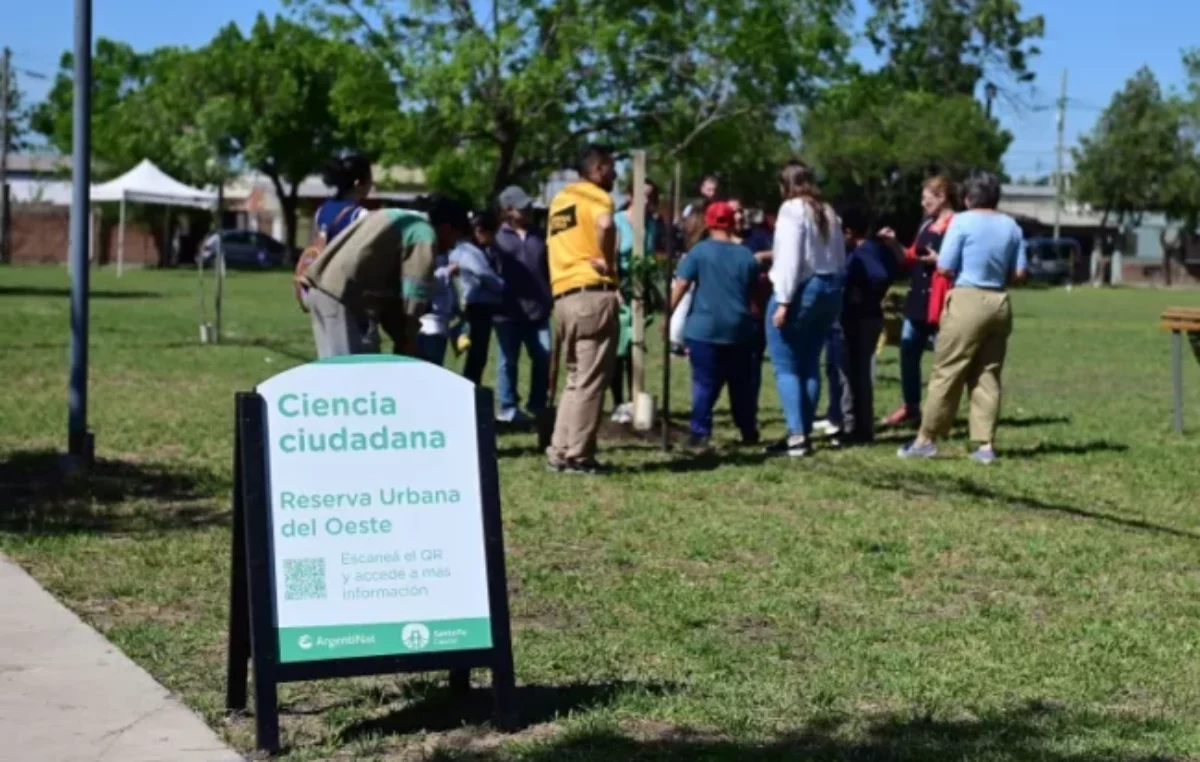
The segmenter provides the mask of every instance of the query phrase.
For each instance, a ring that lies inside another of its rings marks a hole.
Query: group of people
[[[764,448],[770,454],[803,457],[814,453],[824,353],[827,357],[831,399],[823,430],[831,446],[870,443],[874,437],[874,358],[883,328],[883,302],[890,286],[906,270],[911,278],[901,342],[902,405],[882,422],[889,426],[918,424],[917,437],[898,452],[904,458],[932,457],[953,423],[964,388],[970,391],[972,458],[984,464],[994,460],[1003,363],[1013,320],[1007,286],[1025,276],[1023,233],[1011,218],[998,212],[1000,181],[988,172],[972,175],[964,184],[962,212],[955,184],[939,176],[925,183],[921,202],[926,219],[912,244],[904,247],[890,228],[874,230],[866,210],[855,207],[836,209],[824,200],[811,167],[793,160],[780,171],[778,212],[751,226],[739,200],[722,196],[716,176],[703,179],[700,196],[672,226],[658,214],[657,187],[646,186],[645,251],[660,252],[665,235],[676,235],[685,250],[670,288],[672,346],[690,362],[692,386],[689,447],[699,452],[710,449],[715,404],[725,387],[743,446],[761,445],[758,414],[764,359],[769,359],[788,434]],[[616,162],[610,149],[591,145],[581,155],[578,178],[551,201],[544,235],[534,227],[531,196],[515,185],[498,194],[494,212],[473,213],[453,199],[434,196],[425,214],[407,210],[352,211],[370,189],[369,168],[344,159],[329,175],[338,196],[317,213],[318,238],[296,274],[320,355],[379,351],[379,328],[394,339],[397,351],[442,364],[449,344],[466,353],[463,376],[481,382],[493,330],[499,343],[498,418],[511,423],[553,408],[559,362],[567,369],[546,457],[549,469],[562,473],[597,473],[597,438],[606,394],[612,389],[617,419],[628,414],[623,391],[628,372],[630,259],[634,234],[629,213],[613,207]],[[530,393],[523,409],[517,387],[521,348],[531,357]],[[924,410],[921,406],[921,355],[936,348]]]

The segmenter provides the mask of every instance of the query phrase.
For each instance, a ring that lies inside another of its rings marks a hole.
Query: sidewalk
[[[59,603],[10,560],[0,555],[0,698],[0,756],[7,760],[41,760],[57,762],[242,762],[242,758],[223,743],[217,735],[139,667]]]

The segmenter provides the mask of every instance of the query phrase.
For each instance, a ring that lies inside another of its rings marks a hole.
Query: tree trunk
[[[286,251],[285,256],[287,264],[291,264],[297,236],[297,212],[299,183],[293,183],[290,192],[285,194],[281,177],[275,173],[267,172],[275,189],[276,195],[284,221]]]
[[[512,183],[512,173],[515,161],[517,142],[515,137],[509,137],[501,142],[499,156],[493,181],[492,192],[492,199],[496,198],[503,189]]]

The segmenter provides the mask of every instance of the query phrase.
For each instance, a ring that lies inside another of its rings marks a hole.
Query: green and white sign
[[[474,385],[457,375],[431,364],[383,354],[338,358],[297,367],[262,383],[256,390],[265,401],[268,450],[268,486],[279,655],[282,663],[492,648]]]

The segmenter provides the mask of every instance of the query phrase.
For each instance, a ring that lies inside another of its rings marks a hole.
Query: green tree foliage
[[[300,182],[320,169],[338,152],[352,148],[377,157],[380,143],[392,125],[386,120],[397,111],[396,90],[385,70],[351,45],[330,42],[308,28],[278,17],[272,22],[261,14],[247,37],[234,24],[222,29],[209,45],[199,51],[188,90],[175,87],[175,94],[206,92],[205,107],[197,115],[203,134],[213,136],[218,153],[237,157],[269,178],[281,203],[289,246],[295,243],[297,196]]]
[[[945,95],[971,96],[982,79],[1023,82],[1033,81],[1033,74],[1029,68],[1030,59],[1040,53],[1034,42],[1044,34],[1044,19],[1041,15],[1025,16],[1020,0],[871,0],[874,12],[867,22],[866,36],[877,52],[886,56],[885,71],[901,88]]]
[[[848,45],[849,0],[650,0],[496,0],[490,4],[440,0],[405,3],[374,0],[293,0],[319,28],[354,40],[387,63],[402,91],[404,117],[397,154],[431,163],[440,177],[449,169],[490,164],[490,192],[513,182],[528,182],[571,163],[584,141],[605,139],[623,149],[639,146],[650,149],[654,159],[687,158],[700,137],[724,121],[752,115],[770,133],[780,105],[811,95],[818,83],[837,69]]]
[[[127,44],[100,37],[96,44],[92,66],[92,149],[97,161],[94,171],[102,178],[123,172],[148,156],[171,174],[184,174],[174,159],[170,146],[172,135],[178,128],[179,117],[164,124],[142,118],[147,89],[164,67],[159,65],[182,54],[178,49],[163,48],[140,54]],[[60,70],[46,99],[33,110],[31,120],[33,130],[45,136],[50,145],[61,152],[69,154],[72,148],[73,110],[73,55],[65,52],[60,63]]]
[[[1101,115],[1091,134],[1080,139],[1079,147],[1074,150],[1076,172],[1072,191],[1076,198],[1102,212],[1102,227],[1112,219],[1120,223],[1137,223],[1146,210],[1164,210],[1170,189],[1170,181],[1180,156],[1181,120],[1182,114],[1178,104],[1165,97],[1155,75],[1147,68],[1143,68],[1117,93]]]
[[[801,121],[804,155],[823,170],[829,195],[839,201],[863,204],[877,217],[892,219],[899,225],[912,218],[922,179],[936,172],[959,178],[974,168],[1002,172],[1002,157],[1011,142],[1011,135],[990,119],[974,96],[982,80],[1027,82],[1032,79],[1028,61],[1039,52],[1034,43],[1043,33],[1044,23],[1040,16],[1026,16],[1019,0],[872,0],[873,12],[866,23],[866,38],[886,60],[877,72],[851,71],[848,77],[824,91]]]
[[[248,36],[232,24],[222,29],[208,45],[195,51],[168,47],[139,54],[126,44],[99,39],[93,62],[93,151],[105,174],[118,174],[147,157],[184,182],[203,185],[223,181],[231,171],[241,166],[257,169],[271,180],[280,199],[289,245],[295,242],[298,185],[342,150],[357,150],[376,157],[396,129],[397,94],[387,70],[375,59],[351,45],[328,41],[308,28],[283,19],[269,20],[261,14]],[[64,55],[60,72],[47,99],[34,113],[34,127],[62,152],[71,150],[73,89],[71,55]]]
[[[965,95],[949,96],[900,88],[883,75],[863,75],[828,89],[804,118],[802,129],[805,156],[824,173],[827,195],[840,201],[861,204],[879,219],[915,209],[920,183],[931,174],[943,173],[958,179],[973,169],[1001,170],[1001,159],[1012,137],[986,116],[977,101]]]
[[[9,152],[16,152],[24,150],[29,126],[28,121],[30,114],[24,103],[24,94],[19,85],[19,72],[14,69],[10,73],[7,83],[7,113],[0,114],[0,118],[6,119],[6,133]]]

